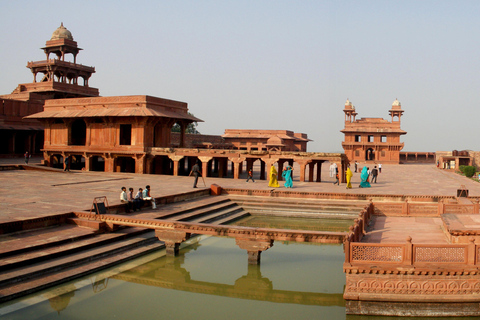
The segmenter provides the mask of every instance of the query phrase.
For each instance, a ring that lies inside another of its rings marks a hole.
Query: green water
[[[341,245],[322,245],[275,242],[273,247],[262,253],[260,266],[248,266],[247,253],[237,247],[233,239],[203,236],[189,240],[189,246],[183,247],[177,258],[165,257],[163,251],[140,258],[122,265],[11,303],[0,305],[0,319],[93,319],[201,319],[304,319],[393,320],[401,318],[355,316],[346,316],[342,294],[346,280],[341,268],[344,258]]]
[[[235,225],[251,227],[264,228],[289,229],[298,230],[323,231],[342,232],[347,232],[353,224],[353,219],[338,219],[316,218],[306,218],[284,217],[273,216],[253,215],[234,222]]]

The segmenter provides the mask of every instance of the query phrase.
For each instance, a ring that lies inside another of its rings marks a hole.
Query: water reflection
[[[189,252],[191,248],[184,250],[178,257],[164,257],[132,269],[112,277],[113,279],[146,285],[183,291],[221,296],[233,298],[248,299],[281,303],[291,303],[305,305],[336,306],[344,306],[343,294],[336,294],[282,290],[278,290],[274,289],[273,282],[261,274],[261,265],[248,265],[247,275],[243,275],[236,279],[233,285],[195,280],[192,279],[189,271],[182,267],[185,261],[185,254]]]

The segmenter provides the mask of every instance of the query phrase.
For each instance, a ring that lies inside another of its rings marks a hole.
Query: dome
[[[401,104],[398,100],[397,98],[393,103],[392,106],[400,107],[401,105]]]
[[[52,35],[51,40],[55,40],[64,39],[73,40],[73,37],[70,31],[63,26],[63,22],[62,22],[60,27],[59,27],[54,31]]]
[[[351,103],[347,97],[346,103],[345,101],[345,106],[352,106],[352,101]]]

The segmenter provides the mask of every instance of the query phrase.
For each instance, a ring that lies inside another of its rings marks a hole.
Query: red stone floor
[[[121,186],[132,187],[136,190],[140,187],[144,188],[147,184],[151,185],[152,195],[156,197],[193,190],[193,177],[176,177],[164,175],[70,171],[55,170],[51,171],[13,170],[9,171],[0,171],[0,222],[5,222],[81,210],[90,209],[94,197],[107,196],[109,204],[118,204]],[[433,165],[383,165],[382,172],[378,178],[378,182],[367,189],[358,188],[360,177],[359,173],[353,173],[353,189],[347,190],[345,184],[333,185],[334,179],[329,175],[327,162],[322,169],[322,182],[299,182],[299,168],[294,167],[294,188],[290,191],[321,192],[342,192],[356,194],[373,194],[378,195],[389,194],[426,195],[456,195],[457,190],[462,184],[468,189],[471,196],[480,196],[480,183],[476,182],[454,173],[438,169]],[[384,217],[376,217],[374,231],[367,236],[367,241],[404,242],[408,234],[413,237],[413,242],[443,242],[440,218]],[[205,178],[206,188],[214,183],[226,188],[240,188],[269,190],[267,181],[258,180],[246,184],[245,179],[217,178]],[[0,159],[0,164],[23,163],[23,159]],[[29,164],[34,165],[40,163],[40,158],[32,158]],[[199,179],[199,187],[203,187],[202,179]],[[470,220],[480,225],[480,220]]]

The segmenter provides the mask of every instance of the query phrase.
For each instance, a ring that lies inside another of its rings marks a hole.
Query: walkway
[[[14,171],[0,171],[0,202],[2,206],[0,213],[0,222],[5,222],[81,210],[90,209],[94,196],[107,196],[109,204],[118,204],[121,186],[137,188],[150,184],[152,188],[152,194],[157,197],[186,192],[192,190],[193,177],[177,177],[162,175],[119,173],[87,172],[78,171],[66,172],[59,170],[53,172],[13,170]],[[455,195],[458,188],[464,184],[472,196],[480,196],[480,184],[457,174],[437,169],[432,165],[384,165],[377,184],[372,184],[372,188],[366,189],[358,188],[359,174],[354,174],[353,181],[354,189],[345,190],[345,183],[339,186],[333,185],[334,178],[329,177],[328,166],[323,166],[322,177],[324,181],[320,183],[310,182],[298,182],[298,170],[294,178],[294,187],[291,191],[320,192],[343,192],[359,194]],[[445,242],[438,218],[394,218],[376,217],[375,231],[366,238],[366,241],[405,242],[407,229],[413,235],[413,242]],[[224,187],[269,190],[266,181],[258,180],[247,183],[243,179],[215,178],[206,178],[205,182],[207,187],[214,183]],[[22,163],[24,159],[0,159],[0,164],[15,163]],[[39,162],[39,158],[33,158],[31,163]],[[198,185],[202,185],[201,179]]]

